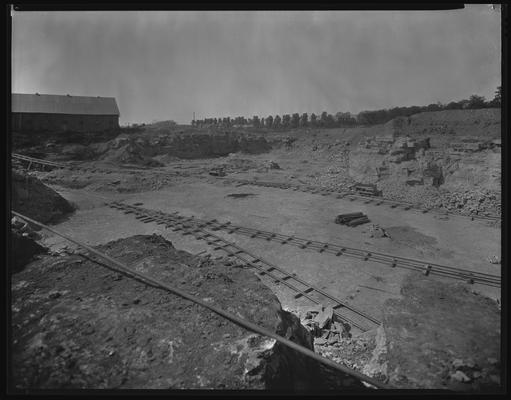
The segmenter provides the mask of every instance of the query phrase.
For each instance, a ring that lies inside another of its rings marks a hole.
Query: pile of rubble
[[[22,237],[29,238],[33,240],[40,240],[42,236],[32,229],[32,228],[28,223],[19,218],[15,216],[11,220],[11,230]]]
[[[493,371],[492,368],[482,368],[472,359],[462,360],[464,359],[455,359],[451,364],[451,370],[450,377],[452,381],[456,381],[462,383],[470,383],[480,378],[488,380],[496,384],[500,384],[500,376]],[[486,360],[491,366],[495,366],[499,365],[499,361],[495,358],[491,357]]]
[[[501,264],[501,257],[497,255],[495,255],[488,257],[488,259],[489,263],[494,264]]]
[[[375,346],[375,339],[374,341],[375,330],[372,330],[353,338],[350,332],[350,326],[344,323],[335,320],[335,316],[331,307],[326,307],[320,305],[310,308],[306,308],[295,312],[301,317],[301,322],[311,334],[313,337],[315,352],[335,362],[346,366],[360,372],[363,372],[363,368],[368,364],[372,356],[372,352]]]
[[[382,228],[378,225],[373,224],[370,228],[369,234],[371,238],[383,238],[385,237],[390,238],[390,235]]]
[[[354,181],[353,179],[344,175],[338,174],[333,172],[329,172],[328,174],[316,176],[311,176],[303,177],[303,183],[307,185],[316,186],[326,189],[334,190],[338,191],[343,192],[349,191],[349,188],[353,185]]]
[[[485,215],[486,214],[494,214],[501,215],[501,203],[500,196],[495,193],[488,190],[482,190],[478,191],[470,190],[466,190],[463,192],[443,192],[440,200],[443,207],[448,210],[461,210],[466,213],[478,215],[479,214]]]
[[[268,170],[271,169],[281,169],[280,165],[276,162],[272,160],[268,160],[264,165],[264,168]]]
[[[215,166],[209,170],[209,175],[222,177],[226,175],[225,170],[225,169],[219,166]]]
[[[140,165],[148,167],[159,167],[164,166],[164,164],[152,158],[153,153],[150,148],[145,147],[145,143],[138,140],[131,140],[119,147],[114,147],[105,153],[102,158],[105,161],[123,165]]]
[[[429,186],[415,186],[404,189],[402,184],[388,180],[377,185],[382,188],[383,197],[399,201],[404,201],[422,205],[427,208],[459,212],[470,215],[501,215],[501,198],[499,194],[489,190],[483,189],[477,191],[471,190],[458,191],[454,192]]]
[[[331,306],[324,307],[323,305],[317,305],[317,306],[306,309],[302,314],[301,322],[312,335],[314,338],[314,344],[319,346],[324,345],[336,345],[340,346],[343,340],[351,337],[350,326],[341,322],[335,320],[335,315]]]

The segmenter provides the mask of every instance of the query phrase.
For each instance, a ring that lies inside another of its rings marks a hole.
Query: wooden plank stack
[[[341,214],[336,217],[335,222],[336,223],[353,227],[366,223],[370,222],[370,221],[367,216],[361,212],[354,212],[356,213]]]
[[[377,188],[375,184],[357,184],[352,187],[352,188],[356,193],[361,195],[368,196],[380,196],[381,193],[377,190]]]

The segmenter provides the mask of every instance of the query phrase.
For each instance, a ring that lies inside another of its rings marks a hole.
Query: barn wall
[[[81,132],[99,132],[119,128],[118,115],[78,115],[56,114],[20,113],[12,113],[12,129],[15,131],[45,131],[62,132],[66,131]]]

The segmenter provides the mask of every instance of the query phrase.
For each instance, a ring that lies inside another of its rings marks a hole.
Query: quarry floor
[[[440,220],[438,216],[397,210],[384,206],[375,206],[300,192],[246,185],[237,187],[220,182],[209,183],[191,178],[157,191],[124,194],[95,192],[97,195],[124,201],[130,204],[143,203],[142,207],[167,212],[178,212],[184,215],[232,222],[239,225],[359,248],[419,259],[486,273],[500,274],[500,264],[490,264],[487,257],[500,254],[500,229],[488,226],[483,222],[455,216]],[[393,269],[378,263],[306,250],[273,242],[217,231],[216,233],[271,262],[380,319],[383,302],[390,298],[399,298],[401,285],[405,277],[413,272],[398,268]],[[180,234],[153,223],[143,223],[130,216],[106,206],[102,198],[90,196],[82,191],[52,185],[61,195],[78,206],[76,212],[55,227],[60,231],[91,245],[97,245],[138,234],[160,234],[173,243],[175,247],[195,254],[204,251],[220,256],[225,254],[215,251],[204,242]],[[333,223],[337,214],[361,211],[369,216],[371,223],[352,228]],[[294,311],[311,304],[304,300],[296,299],[288,289],[270,285],[285,309]],[[494,299],[500,299],[500,288],[466,284],[471,289]],[[55,250],[69,244],[53,234],[44,233],[44,244]],[[377,224],[388,232],[392,238],[370,238],[370,224]],[[227,197],[236,193],[251,194],[242,198]]]

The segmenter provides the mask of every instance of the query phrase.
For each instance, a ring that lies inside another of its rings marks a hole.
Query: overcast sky
[[[181,123],[190,123],[194,110],[197,118],[233,116],[264,116],[287,113],[358,112],[364,110],[445,102],[466,98],[475,93],[491,99],[500,81],[500,14],[486,5],[472,5],[463,10],[443,11],[380,11],[186,12],[14,12],[13,17],[12,91],[16,93],[36,93],[116,97],[121,113],[121,124],[172,119]]]

